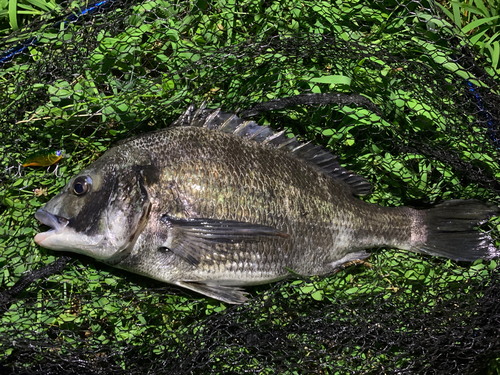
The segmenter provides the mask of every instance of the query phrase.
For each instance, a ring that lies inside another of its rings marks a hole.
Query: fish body
[[[451,200],[429,210],[417,210],[407,207],[384,207],[364,202],[355,196],[369,193],[370,185],[366,180],[342,168],[335,157],[317,145],[305,144],[252,122],[218,111],[189,110],[169,128],[129,139],[108,150],[101,158],[70,180],[63,190],[35,214],[36,218],[53,229],[36,235],[35,242],[46,248],[85,254],[110,265],[152,278],[184,287],[229,303],[243,303],[246,298],[241,286],[261,284],[283,279],[292,272],[310,276],[330,273],[347,262],[368,257],[367,248],[386,246],[467,261],[495,256],[497,251],[488,235],[474,230],[475,224],[498,213],[498,207],[477,201]]]

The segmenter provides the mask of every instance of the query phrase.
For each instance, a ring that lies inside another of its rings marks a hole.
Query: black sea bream
[[[367,258],[366,249],[384,246],[466,261],[497,256],[497,251],[488,235],[474,230],[474,226],[498,213],[498,207],[473,200],[451,200],[428,210],[417,210],[406,207],[384,207],[364,202],[355,196],[369,193],[370,185],[366,180],[341,167],[335,156],[318,146],[302,143],[270,129],[219,111],[199,110],[195,113],[192,108],[169,128],[125,140],[107,151],[103,156],[72,179],[61,192],[36,213],[36,218],[53,229],[36,235],[35,242],[49,249],[85,254],[107,264],[155,279],[181,286],[229,303],[242,303],[247,300],[241,286],[269,283],[287,277],[292,271],[301,275],[321,275],[330,273],[347,262]]]

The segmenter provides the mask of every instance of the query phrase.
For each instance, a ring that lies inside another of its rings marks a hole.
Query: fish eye
[[[81,176],[77,178],[76,178],[74,183],[73,186],[73,193],[78,196],[81,196],[86,194],[90,189],[92,182],[91,178],[87,176]]]

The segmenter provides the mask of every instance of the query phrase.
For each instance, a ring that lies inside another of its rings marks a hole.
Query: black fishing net
[[[496,260],[463,263],[391,249],[376,249],[364,263],[354,264],[328,277],[292,278],[273,284],[248,288],[250,301],[243,305],[229,305],[194,293],[113,268],[87,257],[53,252],[36,246],[32,238],[41,229],[33,213],[59,191],[71,177],[119,140],[169,125],[191,105],[218,108],[297,135],[299,139],[323,145],[339,157],[343,166],[371,180],[374,192],[363,199],[386,206],[408,205],[422,209],[447,199],[475,199],[497,203],[500,195],[498,75],[491,60],[479,53],[443,14],[442,5],[428,1],[292,1],[222,0],[213,2],[176,0],[130,1],[106,1],[91,5],[68,2],[11,35],[2,37],[0,64],[0,138],[0,372],[4,374],[143,373],[226,374],[255,373],[268,374],[497,373],[500,354],[500,279]],[[64,159],[48,167],[21,167],[27,157],[46,150],[63,151]],[[498,218],[481,225],[498,242]]]

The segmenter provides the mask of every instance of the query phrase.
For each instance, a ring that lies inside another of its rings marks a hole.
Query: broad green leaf
[[[337,84],[341,84],[349,86],[351,83],[351,79],[348,77],[340,75],[328,75],[330,76],[314,77],[312,78],[308,81],[319,83]]]
[[[318,301],[319,301],[323,300],[324,296],[324,294],[323,290],[319,290],[311,294],[312,298]]]

